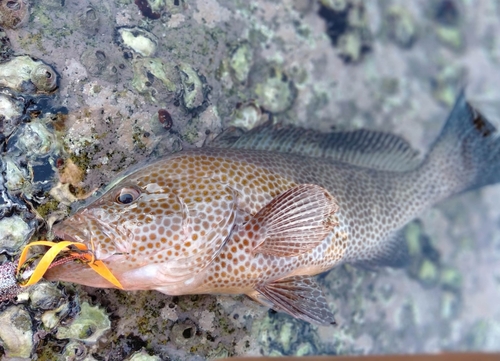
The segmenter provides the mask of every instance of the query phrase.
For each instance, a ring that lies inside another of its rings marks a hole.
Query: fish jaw
[[[104,278],[95,273],[89,266],[81,262],[73,261],[50,268],[45,274],[44,278],[50,281],[58,281],[69,282],[99,288],[116,288],[115,286]],[[112,272],[116,276],[116,273]]]
[[[130,246],[127,238],[130,233],[122,228],[108,226],[106,222],[101,220],[99,216],[99,210],[94,209],[92,210],[84,210],[55,225],[52,230],[55,236],[61,240],[84,243],[97,259],[106,260],[111,256],[119,254],[128,254]],[[103,247],[105,243],[107,246]]]
[[[179,277],[169,274],[169,264],[148,264],[141,267],[131,267],[127,257],[123,255],[110,256],[105,262],[111,272],[121,284],[123,290],[131,291],[136,290],[156,290],[169,295],[180,295],[193,293],[203,280],[205,276],[203,273],[189,276],[186,280],[186,277]],[[93,271],[89,266],[84,263],[77,261],[71,261],[51,268],[46,272],[44,277],[50,281],[58,281],[69,282],[99,288],[117,288],[113,284]]]

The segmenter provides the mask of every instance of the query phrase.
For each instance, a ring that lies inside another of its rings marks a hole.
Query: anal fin
[[[338,206],[332,195],[325,189],[319,186],[310,184],[302,184],[288,190],[275,198],[263,208],[245,225],[245,229],[252,233],[257,230],[254,242],[254,252],[278,256],[295,256],[308,251],[320,244],[323,239],[328,235],[337,224],[333,214],[338,211]]]
[[[296,318],[318,325],[336,325],[334,316],[332,312],[329,308],[325,297],[322,291],[315,281],[309,276],[294,276],[261,285],[256,287],[257,294],[250,296],[260,302],[278,311],[282,311]]]

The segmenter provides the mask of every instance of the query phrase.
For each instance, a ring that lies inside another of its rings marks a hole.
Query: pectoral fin
[[[278,311],[282,311],[292,316],[314,324],[323,325],[336,325],[333,313],[329,308],[325,297],[321,289],[311,277],[307,276],[294,276],[258,286],[256,288],[257,293],[250,296],[256,300]]]
[[[338,224],[333,216],[338,209],[338,206],[333,196],[325,189],[319,186],[310,184],[303,184],[292,188],[278,196],[263,208],[245,225],[246,229],[256,232],[254,247],[254,252],[278,256],[296,256],[318,246],[321,242],[332,230]]]

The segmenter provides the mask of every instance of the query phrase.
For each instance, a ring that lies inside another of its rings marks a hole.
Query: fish
[[[424,210],[451,196],[499,182],[500,178],[500,143],[496,129],[480,112],[468,103],[463,93],[458,98],[441,132],[425,156],[421,156],[404,139],[392,134],[368,130],[340,131],[321,133],[294,127],[265,124],[245,133],[230,131],[217,138],[211,146],[181,151],[164,157],[119,177],[108,186],[102,195],[54,226],[52,230],[56,238],[85,245],[95,258],[103,262],[125,290],[155,290],[170,295],[201,294],[244,294],[267,306],[302,320],[319,325],[334,325],[336,320],[324,294],[313,276],[345,263],[370,267],[382,266],[399,267],[408,263],[409,255],[401,228]],[[99,275],[80,261],[56,262],[44,275],[47,280],[72,282],[93,287],[110,288],[117,286]]]

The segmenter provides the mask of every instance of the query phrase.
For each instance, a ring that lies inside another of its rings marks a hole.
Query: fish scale
[[[408,260],[408,253],[400,229],[423,210],[452,195],[500,181],[500,142],[495,128],[465,101],[463,94],[458,100],[440,135],[425,158],[420,159],[405,141],[393,135],[368,131],[340,132],[321,134],[305,130],[268,125],[253,130],[236,140],[217,139],[212,148],[192,149],[165,157],[115,181],[107,192],[53,228],[55,235],[62,239],[85,243],[94,250],[96,258],[104,262],[126,290],[154,289],[170,295],[201,293],[245,294],[264,304],[304,320],[319,324],[333,324],[335,320],[324,296],[312,276],[345,262],[373,266],[400,266]],[[97,287],[114,287],[80,262],[67,262],[51,268],[46,274],[47,279],[69,281]]]

